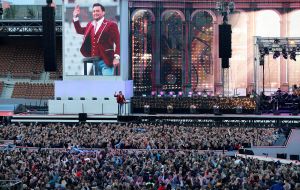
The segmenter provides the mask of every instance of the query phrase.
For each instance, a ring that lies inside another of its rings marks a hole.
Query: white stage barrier
[[[99,78],[99,75],[97,79],[82,80],[73,80],[55,81],[55,100],[49,100],[48,103],[49,110],[49,114],[76,114],[80,113],[97,114],[118,114],[118,106],[116,100],[114,96],[115,92],[122,91],[126,99],[130,99],[133,95],[133,84],[132,80],[125,81],[119,80],[114,80],[110,77],[106,78]],[[130,104],[126,104],[126,113],[129,113],[130,108],[129,107]],[[70,97],[74,100],[69,100]],[[92,99],[97,98],[97,101]],[[79,100],[83,98],[86,100]]]
[[[117,114],[118,112],[118,105],[114,97],[108,99],[99,98],[96,100],[49,100],[48,103],[49,110],[49,114],[76,114],[80,113],[95,114]],[[127,112],[128,114],[128,110],[126,110]]]

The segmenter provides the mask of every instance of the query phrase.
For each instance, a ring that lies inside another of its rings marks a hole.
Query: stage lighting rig
[[[282,50],[282,54],[285,60],[286,59],[288,58],[288,54],[285,46]]]
[[[292,60],[296,61],[296,56],[299,54],[300,50],[300,38],[298,37],[257,37],[256,39],[256,43],[258,50],[257,58],[263,56],[270,54],[273,54],[273,58],[275,59],[281,56],[280,55],[281,53],[284,59],[288,59],[288,57]]]
[[[290,53],[290,59],[296,61],[296,47],[295,49],[294,47]]]
[[[279,51],[275,51],[273,55],[273,59],[275,59],[279,57],[280,56],[280,52]]]
[[[223,23],[226,24],[228,23],[228,16],[229,14],[233,14],[235,10],[235,4],[232,0],[229,2],[227,2],[223,0],[219,1],[217,1],[216,4],[216,8],[217,12],[219,12],[223,17]]]

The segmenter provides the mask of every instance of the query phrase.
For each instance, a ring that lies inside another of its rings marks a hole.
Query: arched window
[[[213,29],[213,19],[209,12],[203,11],[197,11],[192,14],[191,31],[191,72],[191,83],[193,91],[202,91],[206,89],[210,86],[213,86],[213,62],[212,55]]]
[[[152,80],[151,76],[152,68],[152,43],[153,39],[152,32],[154,26],[153,22],[155,18],[153,14],[150,10],[138,10],[133,13],[132,18],[132,26],[131,30],[132,34],[131,36],[132,48],[132,75],[134,83],[134,94],[136,95],[147,94],[151,94],[152,84]]]
[[[256,36],[269,37],[280,37],[280,18],[278,14],[274,11],[270,10],[261,10],[263,11],[258,11],[256,14],[256,29],[255,34]],[[280,87],[280,58],[274,59],[273,58],[273,54],[269,54],[271,55],[265,57],[265,70],[264,74],[265,78],[265,91],[269,91],[273,92],[274,91],[278,88]]]
[[[183,46],[183,23],[184,19],[183,15],[180,11],[174,10],[168,10],[162,13],[161,36],[161,71],[160,75],[162,90],[169,91],[174,91],[176,92],[181,90],[182,86],[182,64]]]
[[[231,92],[237,92],[238,94],[239,89],[246,89],[247,87],[247,59],[248,55],[247,46],[247,21],[248,17],[246,13],[239,11],[238,10],[236,14],[230,15],[230,19],[229,21],[232,26],[232,58],[230,59],[229,78],[229,87]]]
[[[288,60],[288,79],[289,85],[290,87],[295,84],[299,87],[300,85],[300,56],[296,56],[296,61],[289,59]],[[288,32],[289,30],[289,37],[299,37],[300,35],[299,25],[300,21],[300,10],[297,10],[290,13],[288,21],[289,21]],[[298,51],[299,53],[299,48]]]

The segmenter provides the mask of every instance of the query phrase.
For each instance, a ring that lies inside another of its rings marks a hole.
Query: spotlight
[[[182,90],[181,92],[180,90],[178,93],[178,96],[182,96],[183,94]]]
[[[259,61],[260,65],[264,65],[264,56],[260,56],[260,57]]]
[[[201,96],[202,93],[199,91],[197,93],[198,96]]]
[[[170,91],[169,94],[170,97],[174,97],[175,99],[176,95],[174,91]]]
[[[273,59],[275,59],[279,57],[280,56],[280,52],[279,51],[275,51],[273,55]]]
[[[231,2],[229,2],[228,6],[230,13],[234,13],[235,8],[235,4],[232,0]]]
[[[156,91],[152,91],[151,94],[151,96],[155,96],[156,95]]]
[[[190,112],[191,114],[195,114],[196,112],[196,108],[198,108],[194,105],[191,105],[190,108]]]
[[[150,106],[148,105],[144,105],[144,112],[145,114],[149,114],[150,112]]]
[[[168,105],[167,108],[167,113],[169,114],[173,113],[173,106],[172,105]]]
[[[219,12],[223,11],[222,10],[222,6],[221,2],[216,2],[216,10]]]
[[[283,47],[282,52],[282,54],[285,60],[286,59],[288,58],[288,54],[285,47],[284,49]]]
[[[290,59],[296,61],[296,53],[295,52],[291,52],[290,57]]]
[[[296,47],[295,49],[294,47],[290,53],[290,59],[296,61]]]
[[[264,47],[264,53],[265,55],[269,55],[269,48],[268,47]]]
[[[220,110],[218,105],[214,105],[213,108],[213,113],[216,115],[221,115]]]
[[[161,90],[158,96],[160,97],[164,95],[164,92],[162,91]]]

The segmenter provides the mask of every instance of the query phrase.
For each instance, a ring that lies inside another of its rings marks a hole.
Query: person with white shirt
[[[94,66],[98,68],[94,70],[96,71],[95,75],[114,75],[115,69],[119,68],[120,60],[120,36],[117,24],[104,18],[105,14],[105,9],[100,3],[94,3],[93,6],[93,21],[91,21],[84,27],[82,27],[79,21],[80,9],[79,5],[76,6],[73,12],[73,21],[75,29],[78,34],[84,35],[83,43],[80,50],[83,56],[88,57],[99,57],[100,61]]]

